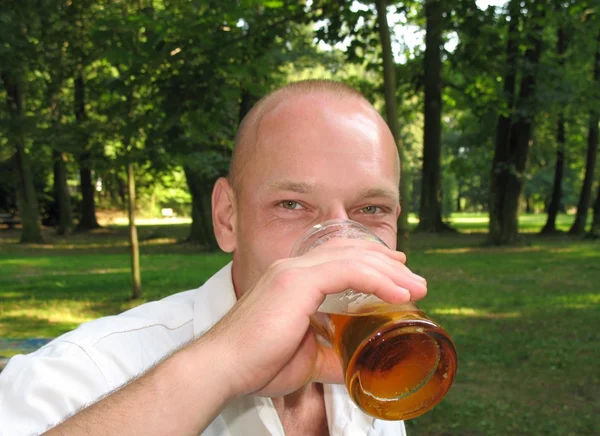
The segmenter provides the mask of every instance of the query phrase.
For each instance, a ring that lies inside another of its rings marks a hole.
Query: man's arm
[[[223,362],[222,347],[214,341],[211,334],[206,335],[175,353],[137,379],[66,420],[44,434],[51,436],[122,434],[196,435],[211,422],[234,396],[229,383],[231,379]]]

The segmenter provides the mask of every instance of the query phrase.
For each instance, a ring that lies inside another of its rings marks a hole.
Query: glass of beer
[[[457,366],[456,352],[452,339],[442,327],[428,317],[412,302],[399,305],[388,304],[373,295],[360,293],[347,289],[327,297],[311,320],[311,324],[327,345],[333,347],[340,358],[344,373],[347,390],[355,404],[366,413],[380,419],[391,420],[402,420],[416,417],[428,411],[442,399],[452,384]],[[386,245],[361,224],[350,220],[330,220],[312,227],[298,240],[292,251],[291,256],[299,256],[330,240],[340,238],[369,240]]]

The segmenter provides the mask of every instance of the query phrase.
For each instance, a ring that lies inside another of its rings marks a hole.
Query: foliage
[[[32,162],[32,176],[43,218],[52,221],[53,205],[52,149],[66,154],[68,181],[75,211],[80,210],[79,157],[86,153],[92,164],[98,206],[111,209],[126,207],[126,163],[133,160],[137,166],[136,181],[142,212],[154,216],[161,207],[173,207],[180,213],[190,213],[192,200],[182,178],[184,163],[192,166],[206,187],[227,170],[237,124],[250,105],[276,86],[291,80],[320,77],[341,80],[359,88],[383,114],[383,83],[374,4],[370,2],[340,2],[321,0],[308,3],[287,1],[203,2],[183,0],[98,1],[9,1],[0,13],[0,70],[17,71],[25,89],[25,145]],[[496,117],[509,111],[503,102],[502,77],[509,20],[505,7],[478,8],[474,1],[447,2],[444,18],[442,144],[442,199],[444,216],[460,208],[472,211],[487,211]],[[599,98],[591,79],[593,48],[589,38],[598,30],[597,7],[592,2],[567,1],[547,9],[541,36],[544,46],[540,62],[530,155],[524,175],[523,205],[542,212],[549,202],[556,156],[556,119],[564,109],[567,126],[565,175],[563,182],[562,211],[574,209],[584,174],[584,155],[589,109]],[[398,114],[407,172],[405,179],[413,212],[419,203],[421,184],[423,121],[423,43],[411,41],[411,34],[423,37],[425,22],[422,0],[388,3],[396,62]],[[8,160],[14,152],[11,119],[3,104],[0,109],[0,209],[15,210],[15,188],[5,171],[10,169]],[[564,26],[569,39],[564,68],[560,68],[556,53],[556,28]],[[75,108],[77,78],[84,83],[85,118],[77,120]],[[6,101],[7,91],[0,86],[0,100]],[[519,46],[520,54],[528,48],[525,42]]]

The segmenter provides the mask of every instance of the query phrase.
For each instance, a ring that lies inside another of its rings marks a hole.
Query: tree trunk
[[[17,204],[18,206],[22,228],[20,239],[20,243],[44,243],[41,231],[38,202],[36,196],[31,169],[28,156],[22,143],[15,143],[16,151],[13,157],[13,164],[15,179]]]
[[[127,164],[128,186],[128,204],[129,226],[129,234],[132,268],[132,299],[140,299],[142,291],[141,284],[139,245],[137,230],[135,222],[136,204],[135,189],[134,168],[132,163]]]
[[[95,188],[92,177],[92,171],[90,167],[91,163],[91,157],[89,152],[85,152],[80,155],[78,160],[80,168],[80,187],[82,196],[81,205],[81,214],[79,223],[77,228],[81,230],[92,230],[100,227],[99,223],[97,222],[95,204]]]
[[[514,244],[518,237],[518,206],[523,184],[523,178],[529,150],[534,114],[534,95],[537,67],[541,53],[542,15],[545,9],[533,2],[531,19],[533,24],[527,33],[528,47],[524,56],[524,65],[522,69],[518,101],[514,103],[514,86],[516,82],[516,59],[518,47],[518,26],[520,11],[520,1],[513,0],[508,4],[511,16],[507,46],[507,61],[508,69],[505,80],[504,89],[508,105],[509,116],[500,114],[497,127],[496,143],[491,176],[489,240],[495,244]]]
[[[54,176],[53,186],[55,201],[58,213],[57,234],[60,235],[64,235],[68,233],[72,226],[72,218],[70,197],[67,184],[66,169],[63,153],[53,149],[52,153],[54,166],[53,170]]]
[[[528,214],[532,214],[533,212],[533,208],[532,199],[530,194],[527,194],[525,197],[525,212]]]
[[[202,224],[202,215],[197,206],[197,199],[195,202],[193,194],[192,196],[192,210],[191,208],[192,221],[189,232],[188,237],[186,241],[194,244],[198,244],[203,246],[207,244],[204,228]],[[192,192],[191,189],[190,187],[190,192]],[[189,188],[189,181],[188,186]]]
[[[509,153],[509,143],[511,127],[511,114],[514,108],[518,55],[520,7],[519,1],[511,0],[509,4],[509,11],[510,17],[506,50],[507,55],[506,70],[503,87],[504,97],[506,104],[506,112],[499,115],[497,124],[495,149],[492,167],[489,207],[489,239],[499,243],[503,237],[503,230],[506,226],[502,219],[502,207],[506,194],[503,190],[506,179],[506,170],[504,166],[508,165]],[[513,224],[516,229],[517,224],[516,219]]]
[[[97,221],[95,206],[95,187],[92,178],[92,158],[91,153],[87,150],[87,144],[82,144],[83,151],[78,158],[80,177],[80,186],[82,198],[81,203],[81,215],[77,228],[81,230],[92,230],[100,227]],[[82,74],[80,72],[74,80],[74,93],[75,113],[76,119],[78,124],[82,124],[87,118],[85,107],[85,85]]]
[[[565,148],[565,123],[564,112],[562,108],[559,112],[557,124],[557,154],[552,191],[551,199],[549,203],[547,211],[548,215],[546,223],[542,229],[540,234],[553,234],[557,232],[556,225],[556,218],[560,209],[562,194],[562,182],[564,170]],[[557,32],[557,50],[558,60],[561,71],[564,70],[564,56],[566,49],[566,44],[564,28],[560,26]]]
[[[441,78],[441,54],[443,23],[443,5],[441,0],[425,0],[426,27],[424,65],[424,138],[421,197],[419,219],[419,223],[416,230],[426,232],[438,232],[449,229],[447,225],[443,223],[441,211],[442,207],[441,170],[442,89]]]
[[[207,241],[207,246],[209,250],[214,251],[219,248],[214,233],[212,217],[211,198],[211,189],[214,183],[204,183],[202,186],[200,201],[198,212],[202,215],[203,219],[201,221]]]
[[[190,229],[190,233],[187,240],[190,242],[200,244],[205,246],[210,250],[214,250],[218,248],[214,234],[212,223],[212,214],[210,208],[206,204],[208,193],[204,182],[198,177],[190,166],[184,164],[184,171],[186,176],[186,180],[192,199],[192,224]]]
[[[127,204],[127,196],[125,182],[122,178],[120,174],[121,173],[115,173],[115,178],[117,185],[118,196],[121,204],[124,208]]]
[[[10,136],[14,144],[15,152],[12,158],[17,204],[22,225],[22,230],[20,238],[20,243],[43,243],[38,203],[33,182],[33,178],[28,155],[26,150],[23,124],[23,93],[18,78],[11,77],[7,71],[2,71],[1,77],[7,96],[7,105],[13,126],[13,130]]]
[[[585,231],[587,217],[592,198],[592,189],[597,153],[599,134],[598,124],[600,121],[600,111],[595,107],[590,110],[589,126],[588,130],[586,163],[584,179],[580,194],[575,220],[569,231],[570,234],[578,235],[582,235]],[[594,69],[594,81],[596,88],[600,88],[600,32],[598,33],[597,40]]]
[[[254,104],[258,102],[258,98],[246,89],[241,89],[241,95],[239,108],[238,113],[238,126],[243,119],[252,108]]]
[[[553,184],[551,199],[547,211],[548,215],[546,223],[542,229],[540,234],[553,234],[557,232],[556,225],[556,219],[560,209],[562,194],[562,183],[564,170],[565,150],[565,127],[564,114],[561,110],[557,124],[557,143],[558,145]]]
[[[597,157],[598,139],[598,124],[599,120],[597,116],[592,115],[589,125],[587,154],[586,159],[585,175],[579,198],[575,220],[570,228],[569,233],[575,235],[582,235],[585,231],[587,217],[592,198],[592,187],[596,161]]]
[[[599,183],[595,203],[594,201],[593,214],[593,218],[590,233],[591,237],[600,238],[600,185]]]
[[[403,147],[400,136],[400,131],[397,111],[395,66],[392,53],[390,33],[387,18],[387,0],[376,0],[378,30],[382,51],[384,78],[384,92],[387,123],[396,142],[400,158],[400,195],[401,213],[398,220],[397,241],[397,250],[407,252],[409,247],[409,233],[410,231],[408,223],[409,206],[408,195],[408,180],[406,180],[407,171],[404,171],[404,158]]]

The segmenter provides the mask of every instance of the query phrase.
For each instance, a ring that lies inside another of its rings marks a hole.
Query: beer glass
[[[341,360],[347,389],[351,398],[364,412],[377,418],[388,420],[402,420],[416,417],[426,412],[436,405],[448,391],[453,381],[457,365],[456,351],[452,340],[446,331],[422,312],[413,302],[397,305],[388,304],[373,295],[359,293],[349,289],[328,296],[311,319],[312,326],[328,346],[333,347]],[[386,245],[361,224],[350,220],[330,220],[312,227],[298,240],[291,253],[292,257],[301,255],[330,240],[340,238],[369,240]]]

